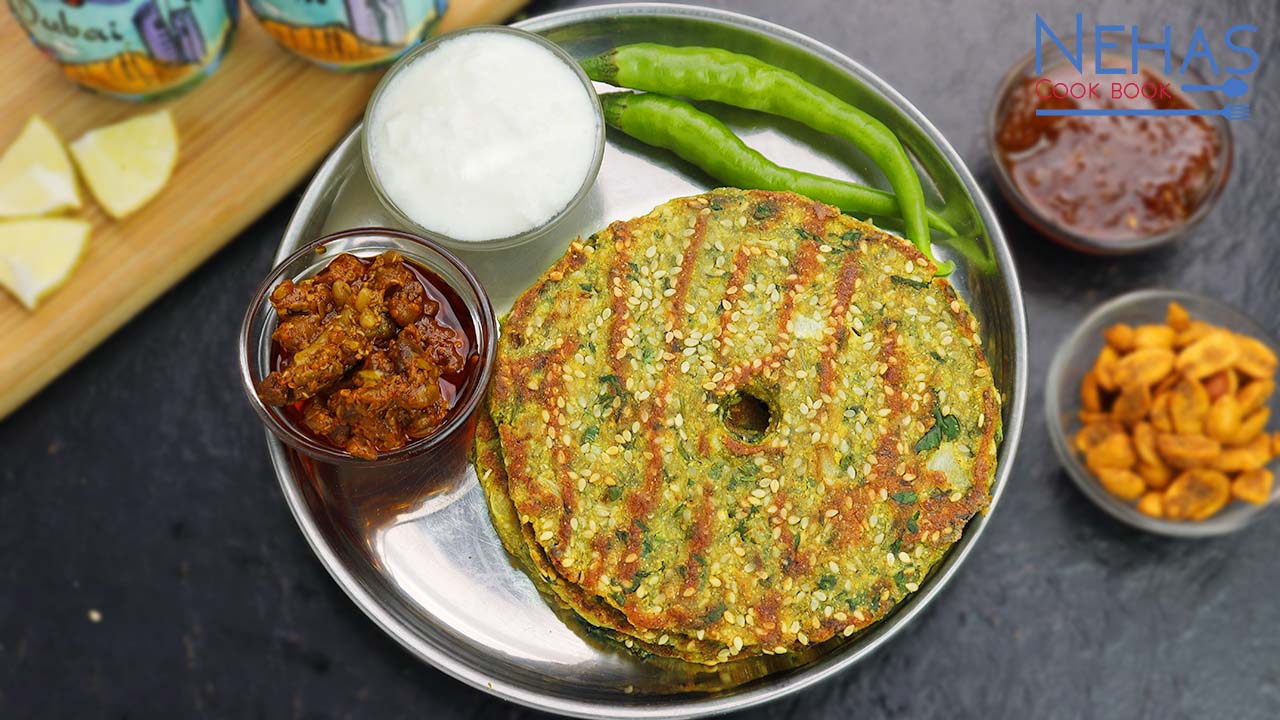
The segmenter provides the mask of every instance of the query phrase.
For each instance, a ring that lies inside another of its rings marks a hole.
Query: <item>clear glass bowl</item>
[[[1103,510],[1118,519],[1146,531],[1175,537],[1190,538],[1214,536],[1236,531],[1249,524],[1280,499],[1280,483],[1275,487],[1267,505],[1255,505],[1234,499],[1217,514],[1203,521],[1178,522],[1150,517],[1139,512],[1132,505],[1107,492],[1085,466],[1072,440],[1081,427],[1079,419],[1081,382],[1104,344],[1103,331],[1114,323],[1164,323],[1168,302],[1177,301],[1187,309],[1192,318],[1255,337],[1280,355],[1280,345],[1270,332],[1239,310],[1222,302],[1191,293],[1159,289],[1149,289],[1134,292],[1112,299],[1092,311],[1058,349],[1049,368],[1045,391],[1046,423],[1053,445],[1068,474],[1082,492]],[[1280,476],[1280,461],[1273,460],[1268,469]],[[1273,397],[1269,404],[1276,416],[1277,402]]]
[[[1205,117],[1218,134],[1220,140],[1216,174],[1208,184],[1194,211],[1180,223],[1161,232],[1133,239],[1101,238],[1084,234],[1044,214],[1025,197],[1003,162],[997,138],[1012,90],[1025,79],[1039,77],[1036,72],[1036,54],[1034,49],[1013,65],[1001,79],[987,121],[987,143],[998,184],[1004,196],[1023,220],[1050,239],[1073,249],[1096,254],[1115,255],[1140,252],[1175,241],[1205,218],[1215,204],[1230,175],[1233,155],[1233,140],[1230,123],[1221,115]],[[1140,47],[1138,55],[1141,66],[1160,79],[1170,79],[1160,71],[1164,66],[1164,52]],[[1114,43],[1115,47],[1104,50],[1104,55],[1131,56],[1133,39],[1130,33],[1103,33],[1104,40]],[[1066,57],[1053,41],[1045,41],[1042,46],[1042,69],[1046,71],[1065,62]],[[1223,107],[1215,93],[1183,94],[1194,107],[1217,110]],[[1088,34],[1083,38],[1082,49],[1086,71],[1095,58],[1096,35]],[[1172,83],[1175,87],[1183,82],[1206,84],[1206,78],[1192,66],[1180,79]],[[1171,67],[1180,68],[1184,58],[1170,52]],[[1075,36],[1061,38],[1065,47],[1074,47]],[[1124,81],[1129,75],[1114,75],[1118,81]],[[1150,45],[1151,40],[1139,40]]]
[[[504,26],[486,26],[473,27],[440,36],[413,49],[398,60],[387,72],[375,88],[364,114],[361,136],[361,152],[369,181],[384,208],[401,224],[419,234],[455,250],[470,251],[500,250],[518,246],[544,236],[555,227],[580,204],[594,185],[602,162],[606,144],[606,126],[601,106],[593,84],[574,58],[557,45],[537,34]],[[392,79],[402,70],[417,59],[435,49],[442,43],[462,36],[478,33],[498,33],[517,36],[534,42],[556,55],[579,77],[592,102],[597,123],[592,163],[579,189],[566,205],[542,225],[506,237],[477,241],[459,240],[420,224],[411,218],[392,200],[379,179],[372,157],[370,135],[362,129],[369,127],[376,105]]]
[[[305,246],[276,266],[259,287],[240,327],[239,365],[243,391],[266,428],[287,447],[299,454],[307,470],[317,477],[336,475],[357,480],[367,479],[450,477],[465,467],[474,429],[474,414],[488,383],[494,362],[498,332],[495,316],[487,295],[469,269],[446,250],[431,242],[402,231],[380,228],[360,228],[334,233]],[[391,249],[431,271],[454,290],[469,312],[458,320],[468,324],[479,360],[466,385],[460,389],[443,425],[427,436],[370,460],[357,458],[319,441],[275,407],[264,404],[257,394],[258,383],[272,370],[272,335],[278,319],[268,297],[284,279],[299,280],[316,274],[341,253],[349,253],[361,257],[372,257]]]

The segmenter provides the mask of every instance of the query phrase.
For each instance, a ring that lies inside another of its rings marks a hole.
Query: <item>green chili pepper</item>
[[[867,155],[885,174],[896,195],[904,217],[905,235],[928,257],[933,259],[922,186],[908,155],[896,136],[877,119],[792,73],[751,57],[716,48],[678,47],[641,43],[622,46],[580,62],[590,79],[628,88],[699,100],[709,100],[786,117],[819,131],[845,138]],[[951,272],[951,263],[939,268],[939,275]]]
[[[901,218],[900,208],[895,195],[868,187],[778,166],[747,145],[718,119],[683,101],[651,93],[618,92],[600,95],[606,123],[643,143],[667,149],[701,169],[719,181],[734,187],[795,192],[836,206],[848,213]],[[953,237],[958,233],[946,220],[926,209],[929,226]]]

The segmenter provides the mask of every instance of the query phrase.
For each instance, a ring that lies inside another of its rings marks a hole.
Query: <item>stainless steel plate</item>
[[[336,581],[365,613],[414,654],[466,683],[516,702],[550,711],[587,717],[688,717],[754,705],[803,688],[866,657],[924,609],[957,570],[988,522],[988,516],[972,519],[960,541],[920,589],[888,618],[858,636],[821,645],[799,656],[732,663],[712,670],[675,663],[647,662],[597,641],[552,611],[525,576],[511,566],[492,527],[473,470],[444,487],[370,489],[316,484],[297,470],[282,445],[269,437],[271,457],[289,504],[307,540]],[[1025,317],[1016,275],[994,214],[967,169],[934,127],[887,84],[860,65],[809,38],[765,22],[727,12],[681,6],[636,4],[577,9],[530,19],[517,26],[546,35],[578,58],[636,41],[717,46],[752,54],[789,69],[870,111],[896,131],[914,155],[932,200],[970,240],[942,252],[960,265],[953,281],[982,322],[984,343],[999,388],[1006,398],[1003,439],[992,509],[1007,483],[1023,419],[1027,361]],[[643,213],[666,200],[712,188],[713,182],[674,158],[611,133],[600,176],[588,199],[547,238],[516,249],[487,253],[460,253],[488,290],[499,313],[558,256],[573,237]],[[356,129],[339,144],[310,184],[282,240],[277,261],[321,234],[352,227],[396,224],[380,206],[366,179]],[[850,145],[774,118],[718,107],[714,109],[750,143],[781,164],[886,187],[883,177]]]

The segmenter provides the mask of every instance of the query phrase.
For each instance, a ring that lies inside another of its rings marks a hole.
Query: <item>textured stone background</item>
[[[1280,716],[1280,514],[1226,539],[1177,543],[1129,531],[1099,512],[1071,485],[1050,451],[1043,421],[1041,381],[1056,343],[1091,306],[1133,287],[1168,286],[1203,292],[1240,305],[1280,332],[1280,261],[1275,226],[1280,151],[1270,124],[1280,119],[1280,88],[1271,62],[1280,61],[1280,5],[1273,0],[1201,3],[1079,0],[927,2],[923,0],[717,0],[711,4],[785,24],[857,58],[897,87],[941,129],[996,198],[982,127],[998,78],[1030,45],[1035,10],[1064,28],[1078,9],[1091,21],[1219,30],[1241,22],[1254,23],[1263,67],[1253,76],[1252,121],[1236,123],[1235,169],[1228,191],[1199,234],[1171,248],[1124,260],[1091,259],[1054,247],[1031,232],[997,199],[1025,288],[1032,340],[1031,393],[1022,446],[1002,506],[963,571],[922,618],[871,660],[809,691],[739,717],[975,717],[1272,718]],[[241,396],[233,365],[237,325],[254,284],[263,276],[297,197],[295,193],[0,427],[0,717],[529,717],[533,714],[464,686],[411,657],[356,610],[312,555],[288,513],[267,460],[261,428]],[[534,3],[536,13],[584,3],[552,0]],[[1,338],[9,352],[21,338]]]

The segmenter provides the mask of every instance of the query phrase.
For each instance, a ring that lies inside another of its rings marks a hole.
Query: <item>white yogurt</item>
[[[383,88],[370,114],[368,148],[375,174],[386,196],[410,219],[426,229],[460,241],[478,242],[509,237],[543,226],[570,203],[591,171],[601,124],[592,95],[573,68],[553,52],[531,39],[497,31],[478,31],[448,39],[398,70]]]

